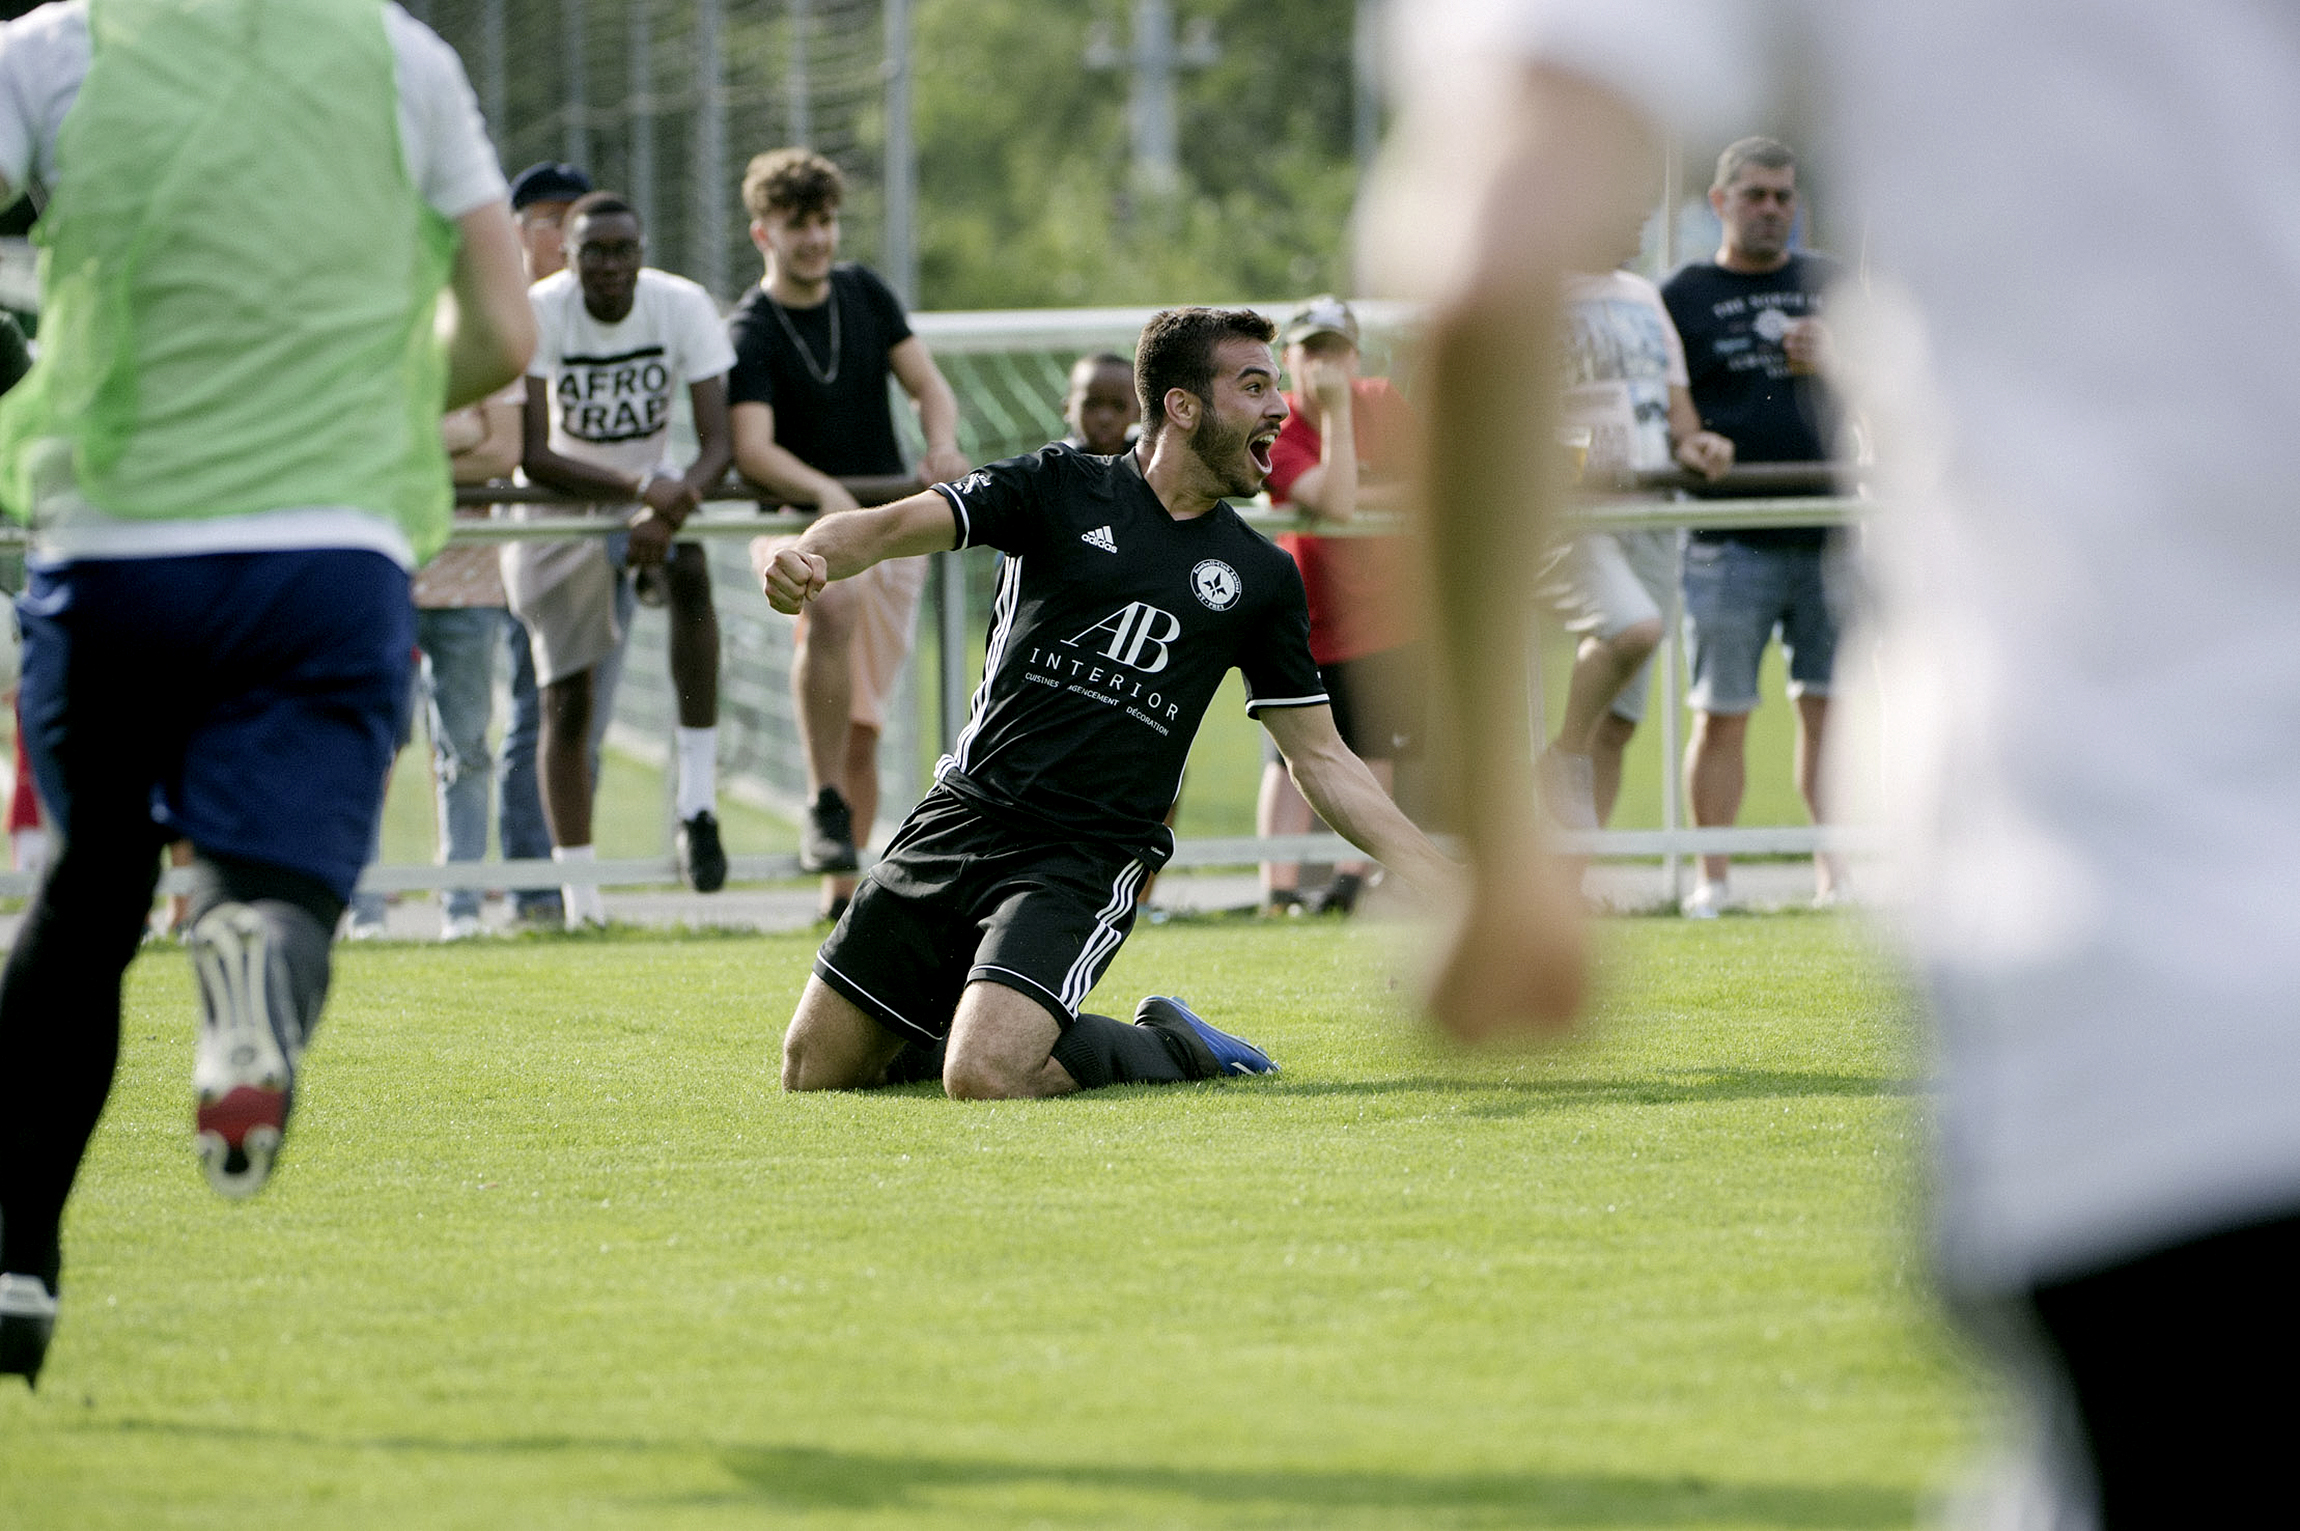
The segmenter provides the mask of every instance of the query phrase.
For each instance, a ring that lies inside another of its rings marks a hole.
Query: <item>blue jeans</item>
[[[422,651],[425,709],[432,746],[438,830],[445,862],[483,861],[486,854],[489,786],[493,774],[487,746],[496,651],[503,638],[506,612],[491,608],[420,609],[417,614],[417,642]],[[478,889],[455,889],[444,894],[444,913],[450,919],[478,914],[482,898]]]
[[[627,563],[628,533],[615,533],[606,538],[607,554],[616,573],[614,611],[620,639],[593,669],[592,718],[589,739],[589,762],[595,802],[600,778],[604,737],[613,718],[615,698],[626,663],[637,605],[635,579]]]
[[[505,860],[550,858],[551,840],[541,804],[537,754],[540,726],[540,698],[526,630],[506,612],[502,614],[504,636],[511,660],[510,710],[499,768],[498,834]],[[557,920],[562,905],[557,888],[515,890],[514,906],[523,918]]]

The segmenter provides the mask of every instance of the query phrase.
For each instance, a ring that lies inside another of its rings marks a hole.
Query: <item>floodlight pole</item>
[[[1382,55],[1387,7],[1386,0],[1357,0],[1353,38],[1353,131],[1355,164],[1361,181],[1371,173],[1379,147],[1382,98]]]
[[[912,90],[911,9],[909,0],[884,0],[885,73],[884,274],[906,307],[915,307],[918,301],[915,226],[915,152],[912,140]]]
[[[564,153],[566,161],[592,171],[590,141],[588,132],[587,57],[584,0],[561,0],[561,27],[565,78],[564,89]]]
[[[789,47],[785,77],[788,117],[787,134],[790,145],[806,148],[811,143],[811,86],[809,49],[811,40],[813,0],[790,0]]]
[[[656,227],[656,153],[651,0],[627,0],[627,112],[630,124],[630,195],[644,229],[651,233]]]
[[[721,47],[722,0],[695,0],[695,126],[690,208],[690,260],[692,277],[719,299],[726,295],[728,238],[725,193],[726,122]]]
[[[507,116],[506,39],[505,0],[485,0],[481,16],[481,70],[480,91],[488,132],[499,146],[503,144],[509,131]]]
[[[1172,0],[1133,0],[1131,47],[1122,52],[1111,38],[1107,25],[1098,21],[1090,31],[1084,62],[1093,70],[1125,68],[1130,71],[1129,116],[1135,183],[1144,192],[1172,192],[1180,183],[1175,79],[1183,67],[1209,65],[1220,56],[1209,19],[1195,18],[1185,36],[1177,40]]]
[[[1685,817],[1680,661],[1681,597],[1677,583],[1672,580],[1665,611],[1659,658],[1662,752],[1662,828],[1672,846]],[[1659,279],[1666,279],[1677,263],[1677,208],[1682,197],[1683,145],[1673,133],[1665,141],[1661,195],[1662,212],[1658,243]],[[1663,856],[1664,899],[1671,906],[1677,905],[1683,896],[1682,858],[1674,847]]]
[[[912,122],[912,24],[910,0],[884,0],[885,160],[883,172],[884,222],[883,274],[907,308],[918,303],[915,151]],[[943,752],[953,752],[966,707],[966,571],[963,555],[954,551],[934,555],[931,566],[935,585],[939,656],[938,675],[939,725]],[[806,10],[801,4],[794,14],[794,25],[803,25]]]

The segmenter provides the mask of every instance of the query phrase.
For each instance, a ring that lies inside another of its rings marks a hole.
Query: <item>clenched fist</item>
[[[827,564],[822,557],[802,551],[794,542],[784,538],[758,537],[750,545],[751,560],[762,589],[776,611],[795,616],[828,585]]]

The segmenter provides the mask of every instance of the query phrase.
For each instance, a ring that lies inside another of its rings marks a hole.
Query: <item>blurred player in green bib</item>
[[[39,9],[0,31],[0,191],[44,183],[41,356],[0,411],[0,501],[33,528],[21,706],[33,768],[61,839],[0,984],[0,1371],[37,1377],[56,1318],[62,1209],[117,1065],[121,976],[142,934],[163,843],[185,838],[197,849],[188,949],[198,980],[195,1147],[210,1180],[226,1196],[251,1195],[269,1176],[330,976],[329,936],[367,858],[409,689],[412,569],[446,540],[451,497],[439,416],[517,377],[534,335],[504,185],[459,61],[433,33],[379,0],[76,0]],[[454,294],[444,345],[437,321],[443,288]]]

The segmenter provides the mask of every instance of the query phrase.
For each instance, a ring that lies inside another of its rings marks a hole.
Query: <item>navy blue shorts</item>
[[[19,607],[23,628],[22,728],[41,799],[67,838],[80,815],[103,814],[150,823],[154,846],[181,837],[203,853],[301,872],[347,900],[371,852],[388,771],[409,705],[414,622],[408,574],[380,553],[354,550],[300,550],[77,562],[33,569]]]

